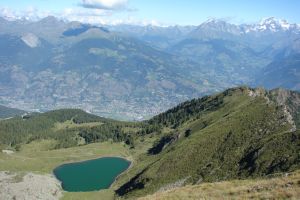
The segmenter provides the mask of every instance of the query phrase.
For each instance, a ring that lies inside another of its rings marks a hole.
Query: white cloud
[[[112,20],[107,22],[106,24],[115,25],[121,24],[136,25],[145,26],[150,25],[155,26],[159,26],[163,27],[166,26],[166,25],[155,20],[145,20],[147,19],[142,20],[138,20],[131,17],[129,17],[125,19],[118,19]]]
[[[116,10],[125,9],[127,7],[128,1],[129,0],[81,0],[81,1],[80,5],[85,8],[99,9],[108,10]]]
[[[9,20],[15,20],[16,18],[16,12],[13,10],[6,7],[2,7],[1,9],[0,7],[0,16],[5,18]]]
[[[7,7],[0,7],[0,16],[12,21],[14,20],[23,19],[34,21],[37,21],[45,17],[49,16],[53,16],[59,19],[66,21],[75,21],[92,24],[98,25],[102,24],[111,25],[123,24],[142,25],[151,25],[162,26],[164,25],[154,20],[138,19],[123,12],[115,12],[115,10],[95,9],[86,9],[81,7],[77,7],[67,8],[61,11],[53,11],[41,10],[31,6],[24,9],[11,9]]]
[[[28,7],[24,9],[20,10],[11,9],[6,7],[0,7],[0,17],[2,17],[6,19],[11,21],[24,19],[32,21],[37,21],[48,16],[53,16],[59,19],[61,19],[67,21],[78,21],[84,23],[99,24],[106,23],[109,21],[103,19],[108,18],[113,15],[112,11],[108,10],[104,10],[96,9],[90,10],[82,8],[67,8],[62,11],[55,12],[40,10],[34,7]]]
[[[113,15],[111,11],[95,9],[95,10],[78,9],[70,8],[66,8],[62,13],[57,16],[67,21],[78,21],[83,23],[98,24],[104,24],[106,23],[105,19]]]
[[[84,23],[94,24],[97,25],[101,24],[110,25],[126,24],[137,25],[144,25],[142,26],[148,25],[163,26],[162,24],[154,20],[138,20],[134,18],[130,17],[126,17],[118,18],[113,17],[114,13],[113,11],[109,10],[103,10],[95,9],[93,10],[68,8],[64,10],[60,17],[61,18],[68,21],[78,21]]]
[[[50,15],[54,15],[55,14],[48,11],[42,11],[32,6],[30,6],[22,10],[15,10],[5,7],[0,8],[0,17],[3,17],[9,20],[15,20],[22,19],[31,20],[35,21],[48,16]]]

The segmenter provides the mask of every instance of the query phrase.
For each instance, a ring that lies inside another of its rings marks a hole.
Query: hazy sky
[[[263,18],[273,16],[277,18],[283,18],[292,23],[300,23],[300,0],[0,0],[0,15],[10,18],[19,18],[24,17],[33,19],[37,19],[48,15],[52,15],[69,20],[76,20],[95,23],[130,23],[159,24],[172,25],[176,24],[185,25],[197,25],[211,17],[226,19],[234,23],[249,23],[256,22]]]

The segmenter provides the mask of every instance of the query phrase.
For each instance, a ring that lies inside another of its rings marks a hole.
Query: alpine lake
[[[62,187],[65,191],[72,192],[80,192],[97,191],[103,189],[108,189],[118,176],[129,168],[131,162],[122,158],[116,157],[105,157],[96,159],[80,162],[64,164],[59,166],[55,168],[53,172],[57,179],[62,182]]]

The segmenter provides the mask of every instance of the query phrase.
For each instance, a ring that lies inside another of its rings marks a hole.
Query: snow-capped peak
[[[273,32],[277,32],[278,31],[282,28],[280,22],[281,21],[273,17],[269,17],[271,18],[264,19],[260,21],[260,23],[255,26],[256,29],[260,31],[264,31],[268,30]]]
[[[204,22],[203,23],[203,24],[216,23],[219,21],[221,21],[215,18],[210,18],[208,19]]]
[[[280,24],[282,28],[287,30],[288,29],[291,27],[291,23],[290,25],[286,20],[280,20]]]
[[[286,20],[282,19],[278,19],[274,17],[268,17],[270,18],[265,18],[263,19],[257,24],[250,26],[246,32],[255,31],[261,32],[268,31],[275,32],[284,31],[288,31],[295,28],[297,29],[299,26],[296,24],[291,24]]]
[[[267,17],[269,18],[264,18],[260,20],[259,24],[262,25],[267,25],[268,23],[268,25],[272,24],[276,24],[279,20],[274,17]]]
[[[286,30],[290,28],[291,27],[291,23],[290,25],[287,20],[281,19],[276,19],[275,17],[272,17],[264,19],[258,24],[260,25],[269,27],[270,29],[276,31],[275,27],[280,28]]]

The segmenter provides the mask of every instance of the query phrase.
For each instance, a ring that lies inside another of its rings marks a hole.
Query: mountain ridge
[[[275,73],[283,76],[275,76],[276,80],[269,84],[262,81],[261,74],[270,75],[268,68],[280,63],[288,63],[284,61],[286,54],[294,54],[293,48],[297,49],[300,34],[295,32],[281,29],[277,32],[268,31],[244,34],[240,33],[241,26],[218,20],[211,20],[199,26],[188,26],[158,27],[150,26],[142,27],[121,25],[117,26],[99,26],[83,24],[78,22],[67,22],[51,17],[35,22],[23,20],[0,22],[0,42],[3,47],[8,47],[9,51],[3,49],[0,54],[1,88],[0,101],[7,105],[11,105],[28,110],[38,110],[42,111],[68,107],[68,105],[90,111],[98,115],[120,119],[140,120],[149,118],[179,103],[192,98],[198,97],[240,85],[265,86],[269,88],[282,87],[299,90],[299,83],[297,76],[298,65],[291,69],[289,65],[284,65]],[[284,82],[290,77],[295,77],[288,83]],[[281,57],[283,61],[277,61]],[[282,70],[289,73],[281,73]],[[289,30],[294,26],[290,25]]]
[[[235,179],[245,179],[265,176],[273,173],[285,171],[292,171],[299,168],[299,146],[299,124],[298,120],[300,108],[299,93],[280,89],[269,91],[262,89],[253,89],[244,87],[230,89],[216,95],[190,101],[180,105],[154,118],[154,123],[160,123],[172,129],[152,146],[158,150],[155,154],[149,154],[138,161],[146,165],[142,167],[135,167],[122,178],[125,183],[115,192],[130,199],[161,191],[165,188],[195,184]],[[128,173],[132,178],[128,180]]]
[[[244,86],[228,89],[220,93],[195,99],[182,103],[177,106],[146,121],[140,122],[122,122],[98,117],[79,110],[70,109],[56,110],[44,113],[33,114],[6,120],[0,122],[0,148],[18,150],[28,143],[51,140],[51,150],[80,146],[92,143],[103,142],[121,143],[131,150],[133,163],[130,169],[118,177],[112,187],[121,198],[133,199],[175,187],[220,181],[230,181],[236,179],[242,179],[263,178],[278,173],[291,172],[299,169],[300,165],[299,149],[300,145],[300,93],[283,89],[266,90],[262,88],[252,88]]]
[[[13,108],[5,107],[7,106],[0,105],[0,120],[2,117],[2,119],[15,117],[16,116],[20,116],[26,113],[26,111],[21,110]]]

